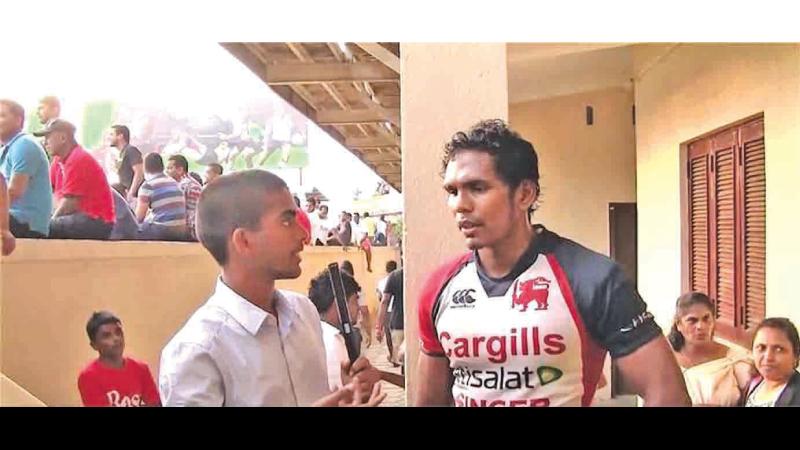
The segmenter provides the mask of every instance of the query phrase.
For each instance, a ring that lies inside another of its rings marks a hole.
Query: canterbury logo
[[[625,333],[630,332],[646,322],[653,320],[654,316],[649,312],[644,312],[633,319],[628,326],[621,328],[619,332]]]
[[[452,298],[451,302],[455,305],[461,305],[466,306],[471,304],[475,302],[475,298],[471,295],[475,293],[475,289],[468,289],[464,290],[459,290],[455,292]]]

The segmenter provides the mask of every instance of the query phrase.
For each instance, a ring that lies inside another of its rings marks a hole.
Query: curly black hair
[[[524,139],[501,119],[481,120],[466,131],[460,131],[454,134],[450,141],[446,143],[442,163],[442,176],[447,166],[461,150],[475,150],[487,152],[493,158],[495,169],[498,175],[509,187],[513,191],[525,180],[531,180],[535,186],[537,195],[540,195],[538,157],[532,144]]]

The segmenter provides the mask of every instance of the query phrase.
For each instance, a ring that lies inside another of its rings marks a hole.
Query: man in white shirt
[[[197,209],[197,228],[199,240],[221,266],[222,272],[211,298],[196,311],[162,351],[158,386],[164,406],[330,406],[359,405],[376,406],[386,396],[380,392],[380,374],[362,357],[346,369],[353,382],[331,394],[328,388],[326,361],[319,316],[313,304],[304,295],[275,289],[275,280],[298,278],[301,273],[300,264],[305,232],[295,220],[296,206],[284,181],[272,173],[261,170],[247,170],[220,177],[203,191]]]
[[[312,228],[312,245],[326,245],[328,238],[328,233],[332,227],[328,215],[329,210],[327,205],[320,205],[317,209],[318,213],[310,216]]]
[[[309,297],[319,313],[322,323],[322,332],[327,361],[329,389],[334,390],[341,388],[350,378],[343,374],[342,368],[349,360],[344,337],[341,333],[341,322],[328,272],[324,270],[311,280],[309,288]],[[351,321],[357,316],[359,308],[358,299],[359,285],[347,272],[341,273],[346,298]]]
[[[352,233],[352,243],[357,246],[360,246],[362,240],[366,237],[367,233],[366,229],[363,225],[360,220],[360,214],[357,212],[355,212],[352,217],[351,225]]]

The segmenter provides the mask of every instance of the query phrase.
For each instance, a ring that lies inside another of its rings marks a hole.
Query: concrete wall
[[[634,127],[632,117],[633,93],[631,89],[618,87],[513,104],[509,108],[509,120],[512,127],[526,139],[532,142],[539,158],[541,194],[540,207],[534,214],[534,223],[541,223],[550,229],[605,255],[609,255],[609,202],[636,202],[636,175]],[[597,392],[595,398],[596,404],[611,398],[611,382]],[[611,360],[607,357],[604,368],[605,380],[611,380]],[[593,106],[593,120],[592,126],[586,124],[586,106]]]
[[[608,203],[613,202],[636,202],[634,129],[631,112],[633,93],[630,89],[615,88],[510,105],[509,118],[511,126],[533,144],[539,157],[541,193],[541,206],[534,216],[534,221],[601,253],[609,255],[609,236]],[[592,106],[594,111],[594,125],[586,125],[586,106]]]
[[[765,123],[767,195],[767,316],[787,316],[800,323],[800,306],[794,281],[798,267],[797,256],[800,252],[800,240],[796,231],[800,216],[800,203],[795,189],[800,167],[800,47],[796,44],[768,45],[684,45],[674,48],[634,82],[637,113],[636,145],[637,153],[637,190],[639,210],[639,286],[661,326],[670,325],[675,300],[681,292],[680,144],[697,136],[746,117],[763,112]]]
[[[0,373],[0,407],[28,407],[47,406],[4,375]]]
[[[77,374],[96,354],[89,346],[84,324],[92,312],[99,309],[110,309],[122,319],[126,335],[126,354],[146,361],[156,377],[161,349],[195,309],[206,300],[212,289],[219,271],[215,262],[199,244],[19,240],[15,253],[1,261],[2,288],[0,326],[2,354],[2,372],[47,405],[80,405],[77,383]],[[306,293],[309,279],[331,262],[350,258],[356,271],[356,278],[363,285],[374,312],[376,304],[374,288],[388,259],[398,259],[398,250],[386,248],[374,248],[374,272],[366,274],[363,254],[353,250],[344,253],[341,248],[307,247],[303,254],[303,274],[299,279],[279,282],[279,287]]]
[[[404,255],[409,263],[405,273],[407,363],[406,367],[408,399],[413,401],[418,349],[417,314],[417,296],[428,273],[447,258],[466,250],[463,238],[458,232],[446,208],[440,173],[443,144],[457,131],[463,129],[482,119],[497,118],[507,119],[508,113],[508,100],[506,58],[506,45],[502,44],[401,44],[401,104],[404,204],[406,234]]]

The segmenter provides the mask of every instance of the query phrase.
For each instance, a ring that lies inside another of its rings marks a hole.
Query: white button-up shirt
[[[206,303],[197,310],[183,327],[162,350],[159,375],[159,388],[163,406],[306,406],[329,394],[325,350],[322,338],[320,317],[310,300],[297,293],[276,290],[276,309],[279,320],[241,297],[219,279],[215,291]]]
[[[341,366],[343,362],[348,362],[349,358],[344,338],[338,328],[328,323],[323,321],[322,326],[323,340],[325,347],[327,361],[328,385],[331,391],[339,389],[343,386],[342,374],[342,370]]]

